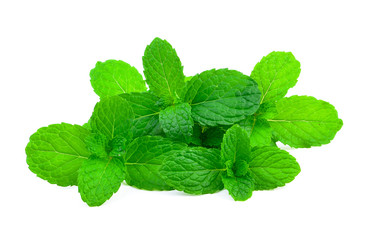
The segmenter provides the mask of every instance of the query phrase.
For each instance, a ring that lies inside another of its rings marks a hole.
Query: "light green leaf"
[[[290,88],[294,87],[297,82],[301,69],[300,68],[300,64],[295,58],[291,52],[273,52],[262,58],[260,62],[256,64],[250,76],[257,82],[262,95],[260,103],[278,100],[285,96],[287,92]]]
[[[142,76],[137,70],[137,69],[122,61],[112,60],[108,60],[104,62],[97,61],[95,68],[90,71],[90,80],[96,94],[103,98],[117,95],[123,93],[135,92],[139,92],[146,91],[146,85],[143,80]]]
[[[85,143],[85,139],[90,133],[88,130],[78,125],[73,125],[65,123],[55,124],[38,129],[30,138],[30,140],[26,147],[27,163],[29,165],[29,169],[39,177],[53,184],[63,186],[76,185],[77,181],[78,171],[83,161],[89,157],[90,153],[87,148]]]
[[[261,146],[267,146],[271,144],[272,130],[267,120],[265,119],[261,119],[255,116],[248,116],[247,118],[240,122],[239,123],[240,126],[242,126],[250,137],[250,143],[252,147]]]
[[[98,133],[106,136],[108,140],[111,140],[118,135],[123,136],[127,139],[130,139],[132,123],[133,123],[134,116],[132,108],[126,100],[118,96],[114,96],[102,100],[95,106],[93,114],[91,118],[91,126],[92,130]]]
[[[193,77],[187,84],[187,87],[184,101],[192,105],[192,116],[194,120],[204,126],[231,125],[245,118],[245,116],[250,115],[256,112],[259,106],[260,98],[260,92],[255,81],[239,72],[234,70],[222,69],[217,70],[213,69],[202,73]]]
[[[109,199],[110,199],[113,194],[117,192],[121,184],[125,177],[124,174],[124,168],[122,159],[109,157],[105,157],[103,158],[92,155],[90,158],[85,160],[79,172],[78,180],[78,184],[79,192],[83,201],[87,203],[90,206],[99,206]]]
[[[148,84],[151,91],[155,93],[159,97],[168,99],[171,103],[180,96],[181,90],[185,84],[185,77],[183,73],[183,67],[179,58],[176,52],[168,42],[159,38],[155,38],[147,47],[144,54],[143,59],[144,73]]]
[[[133,142],[128,145],[125,157],[126,173],[127,173],[126,182],[131,185],[141,189],[152,190],[171,190],[172,188],[166,184],[159,174],[159,170],[163,160],[162,155],[168,154],[172,151],[184,148],[186,145],[182,143],[177,143],[167,139],[157,136],[143,136],[145,137],[136,138]]]
[[[277,139],[283,143],[296,148],[308,148],[312,146],[318,146],[329,143],[334,138],[336,133],[340,130],[343,124],[342,120],[338,118],[338,114],[335,108],[327,102],[307,96],[292,96],[292,97],[281,99],[277,104],[277,108],[278,114],[273,119],[269,120],[271,126]]]
[[[187,103],[182,103],[175,105],[171,106],[161,111],[159,116],[159,120],[162,127],[167,137],[175,140],[179,140],[190,144],[192,138],[194,122],[191,116],[191,106]]]
[[[244,176],[240,177],[231,177],[224,174],[223,176],[222,174],[222,179],[225,189],[227,189],[229,193],[233,198],[236,201],[244,201],[250,198],[254,189],[254,182],[250,175],[248,174]]]
[[[268,190],[283,186],[287,183],[291,182],[300,172],[300,167],[295,158],[287,152],[276,147],[260,147],[253,150],[251,155],[252,159],[249,165],[249,168],[255,183],[255,190]]]
[[[259,108],[255,115],[257,119],[270,119],[274,117],[277,113],[276,104],[275,102],[269,102],[265,103],[262,103]]]
[[[247,173],[248,165],[247,163],[250,161],[250,155],[251,151],[249,138],[247,134],[243,128],[236,124],[227,130],[223,138],[223,141],[221,145],[221,159],[225,164],[227,168],[227,173],[229,177],[235,177],[233,176],[239,177],[243,176]]]
[[[221,177],[221,173],[226,170],[220,159],[220,151],[216,149],[210,149],[198,147],[188,148],[173,152],[170,154],[164,156],[165,159],[163,165],[160,170],[161,175],[167,184],[171,186],[177,190],[192,194],[200,194],[215,193],[223,188]]]
[[[85,141],[87,148],[91,154],[94,154],[101,157],[106,157],[108,156],[108,152],[107,150],[109,141],[108,140],[106,136],[101,134],[95,133],[91,133],[87,138],[86,136]]]
[[[159,98],[149,92],[143,92],[141,93],[137,93],[121,94],[120,96],[128,101],[132,108],[134,113],[135,118],[134,120],[132,129],[134,138],[147,135],[160,135],[163,131],[160,125],[159,120],[159,113],[161,109],[158,104]]]

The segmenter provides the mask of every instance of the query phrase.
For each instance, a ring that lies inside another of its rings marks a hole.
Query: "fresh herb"
[[[300,64],[290,52],[272,52],[256,65],[249,77],[238,71],[226,69],[214,69],[202,72],[192,77],[184,75],[181,62],[175,50],[167,41],[156,38],[147,46],[143,59],[145,81],[140,73],[133,67],[123,61],[109,60],[97,63],[90,73],[91,83],[100,100],[96,105],[89,121],[82,126],[63,123],[41,128],[31,136],[26,151],[29,169],[39,177],[53,184],[64,186],[77,185],[82,199],[90,206],[100,206],[118,191],[122,182],[140,189],[151,190],[177,190],[192,194],[214,193],[225,188],[236,201],[244,201],[251,197],[254,190],[268,190],[283,186],[293,180],[300,172],[300,167],[295,158],[285,151],[276,146],[277,140],[294,148],[307,148],[329,143],[344,124],[330,103],[307,96],[296,96],[286,97],[287,91],[295,85],[300,73]]]

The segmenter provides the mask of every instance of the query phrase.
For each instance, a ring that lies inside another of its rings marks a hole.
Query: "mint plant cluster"
[[[300,167],[295,158],[286,151],[277,147],[276,143],[279,141],[294,148],[306,148],[328,144],[342,127],[343,122],[338,117],[336,109],[330,103],[308,96],[297,96],[285,97],[289,89],[295,86],[300,73],[300,64],[290,52],[272,52],[256,64],[250,76],[245,75],[236,70],[222,69],[207,70],[192,77],[185,76],[181,62],[174,48],[165,40],[156,37],[147,47],[143,56],[144,78],[136,69],[123,61],[111,60],[97,63],[90,73],[90,80],[95,92],[100,98],[89,121],[82,126],[65,123],[51,125],[41,128],[31,136],[26,148],[27,162],[31,171],[50,183],[65,186],[77,185],[82,199],[90,206],[99,206],[109,199],[119,189],[122,182],[140,189],[161,191],[176,190],[195,195],[214,193],[226,188],[234,200],[244,201],[251,197],[254,190],[269,190],[283,186],[293,180],[300,173]]]

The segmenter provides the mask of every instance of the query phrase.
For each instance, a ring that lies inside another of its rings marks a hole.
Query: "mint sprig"
[[[145,80],[135,68],[120,60],[109,60],[97,63],[90,73],[91,83],[100,100],[96,105],[89,121],[82,126],[63,123],[41,128],[31,136],[26,151],[28,168],[41,178],[59,186],[77,185],[82,199],[90,206],[100,206],[119,190],[122,182],[140,189],[165,191],[173,189],[196,195],[214,193],[225,188],[236,201],[248,200],[256,190],[268,190],[283,186],[292,181],[300,172],[300,167],[293,156],[276,146],[277,140],[294,148],[306,148],[328,144],[342,127],[343,123],[334,107],[330,103],[307,96],[296,96],[286,97],[288,90],[295,86],[300,73],[300,64],[290,52],[273,52],[263,58],[255,67],[250,76],[245,75],[238,71],[226,69],[211,69],[190,77],[184,75],[182,64],[174,48],[165,40],[155,38],[145,51],[143,61]]]

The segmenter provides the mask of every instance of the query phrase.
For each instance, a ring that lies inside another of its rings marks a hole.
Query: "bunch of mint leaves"
[[[178,190],[190,194],[205,194],[217,192],[225,188],[236,201],[244,201],[251,197],[253,191],[274,189],[292,181],[300,173],[300,167],[295,158],[286,151],[277,147],[276,142],[279,141],[294,148],[306,148],[328,144],[343,125],[334,107],[327,102],[307,96],[297,96],[285,97],[289,89],[295,86],[300,73],[300,64],[290,52],[273,52],[266,56],[257,64],[249,77],[236,70],[216,69],[205,71],[192,77],[186,77],[183,72],[183,66],[174,48],[165,40],[156,38],[147,46],[143,58],[145,81],[137,69],[122,61],[112,60],[97,63],[90,73],[91,83],[100,100],[96,105],[89,121],[82,126],[64,123],[51,125],[41,128],[31,136],[26,148],[27,162],[31,171],[50,183],[65,186],[77,185],[82,199],[90,206],[100,206],[118,191],[122,182],[140,189],[151,190]]]

